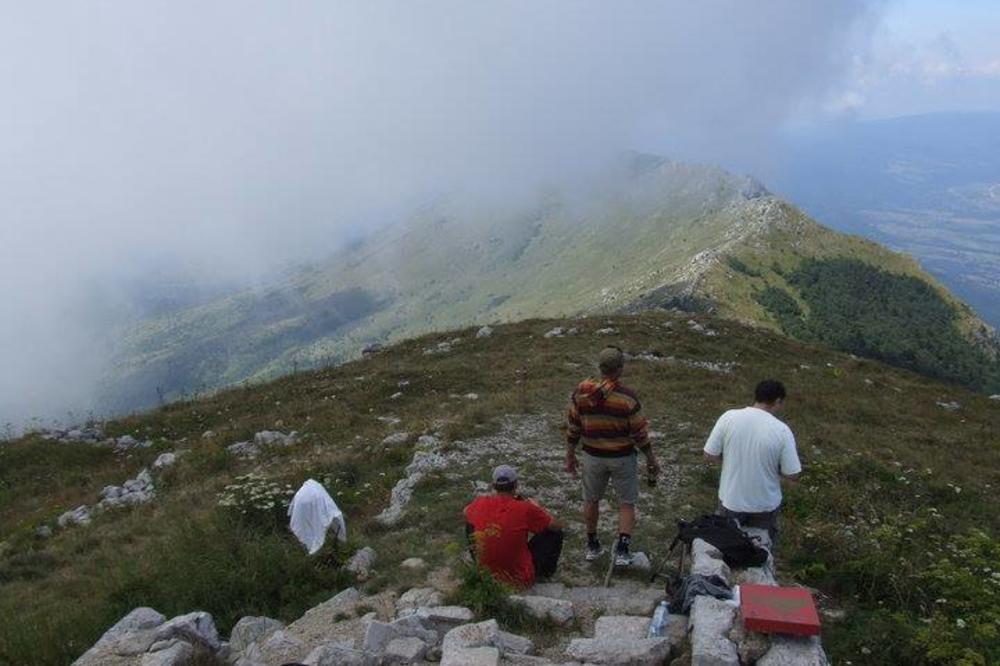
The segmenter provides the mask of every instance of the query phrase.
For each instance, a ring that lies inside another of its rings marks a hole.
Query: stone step
[[[587,586],[569,587],[559,583],[547,583],[537,584],[528,590],[526,594],[570,601],[574,605],[585,606],[607,613],[627,615],[651,615],[657,605],[664,597],[663,587],[645,585],[632,581],[622,581],[608,588]]]

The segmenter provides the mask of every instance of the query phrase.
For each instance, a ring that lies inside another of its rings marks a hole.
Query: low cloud
[[[439,192],[460,189],[505,197],[594,170],[624,149],[647,150],[751,171],[767,160],[774,133],[791,117],[822,106],[845,79],[851,58],[864,49],[882,4],[857,0],[834,2],[584,2],[279,3],[230,0],[210,3],[163,1],[128,2],[8,3],[0,11],[0,80],[6,95],[0,110],[0,195],[5,205],[0,230],[0,292],[5,323],[0,332],[0,421],[85,411],[120,324],[135,314],[144,294],[176,284],[241,285],[265,279],[291,262],[324,255]]]

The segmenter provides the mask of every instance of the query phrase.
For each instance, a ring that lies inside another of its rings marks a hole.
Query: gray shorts
[[[585,501],[598,501],[603,499],[609,479],[613,481],[615,490],[621,503],[628,504],[635,504],[638,496],[637,457],[635,453],[621,457],[600,457],[591,455],[584,451],[581,455],[581,473],[583,485],[583,496]]]

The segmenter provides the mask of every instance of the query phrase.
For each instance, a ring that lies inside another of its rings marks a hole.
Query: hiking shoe
[[[623,549],[616,549],[615,556],[615,566],[629,566],[633,563],[634,555],[627,550]]]
[[[585,557],[586,561],[594,561],[601,557],[605,551],[599,542],[597,543],[591,543],[587,545]]]

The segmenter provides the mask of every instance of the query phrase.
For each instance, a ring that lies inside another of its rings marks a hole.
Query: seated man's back
[[[466,521],[473,527],[479,565],[489,568],[499,580],[521,587],[531,586],[535,578],[535,566],[528,545],[529,534],[541,534],[553,524],[553,518],[537,504],[508,493],[501,493],[477,498],[465,508]]]

